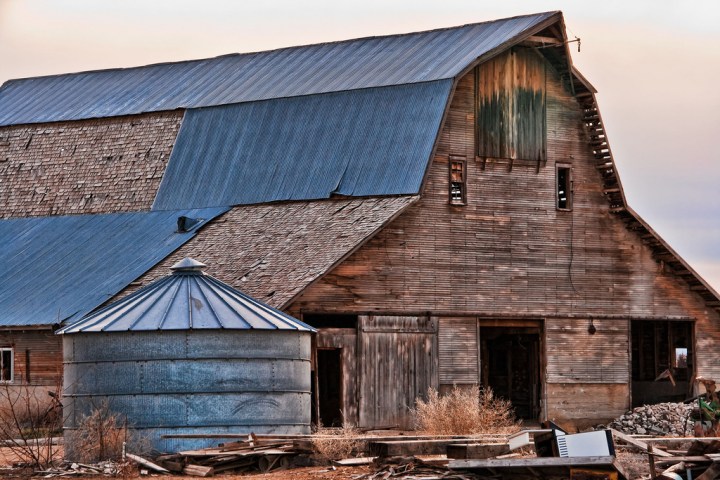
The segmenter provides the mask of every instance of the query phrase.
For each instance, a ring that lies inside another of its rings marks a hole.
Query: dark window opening
[[[331,427],[339,427],[343,426],[342,408],[342,349],[317,349],[317,371],[319,408],[320,422],[322,426]]]
[[[13,382],[13,348],[0,348],[0,381],[5,382]]]
[[[557,187],[556,204],[559,210],[572,210],[572,189],[571,168],[568,166],[557,166],[556,171],[556,183]]]
[[[691,396],[693,368],[692,323],[677,321],[639,321],[632,321],[631,328],[632,352],[632,391],[633,407],[652,403],[681,401]]]
[[[342,314],[303,314],[302,321],[316,328],[340,328],[357,329],[358,319],[358,315]]]
[[[451,158],[450,163],[450,170],[449,172],[450,180],[449,199],[451,204],[462,205],[466,204],[466,164],[465,160],[456,160]]]

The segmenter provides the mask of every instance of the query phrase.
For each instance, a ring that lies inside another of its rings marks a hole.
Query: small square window
[[[451,204],[458,205],[465,205],[467,202],[467,197],[466,192],[467,188],[466,181],[466,161],[463,159],[455,159],[451,157],[449,167],[450,165],[449,178],[449,200]]]
[[[572,189],[571,166],[556,165],[556,206],[558,210],[572,210]]]
[[[0,382],[12,382],[14,378],[13,357],[13,348],[0,348]]]

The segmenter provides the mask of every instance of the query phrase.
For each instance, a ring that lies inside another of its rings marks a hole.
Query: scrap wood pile
[[[693,431],[693,421],[690,417],[695,405],[680,403],[661,403],[638,407],[624,414],[610,423],[607,427],[629,434],[643,434],[664,435],[683,436]]]
[[[128,467],[128,463],[119,463],[111,461],[107,461],[94,464],[88,464],[64,462],[63,464],[57,467],[53,467],[43,470],[35,471],[35,476],[39,476],[45,478],[70,477],[91,476],[96,476],[100,475],[112,477],[118,476],[124,473]]]
[[[265,472],[291,467],[294,457],[302,453],[312,453],[311,448],[306,441],[278,438],[259,438],[252,434],[248,439],[221,444],[217,447],[181,452],[156,457],[153,462],[137,457],[132,458],[141,466],[160,473],[180,473],[193,476],[208,477],[218,473],[231,471],[238,472],[260,469],[258,470]]]

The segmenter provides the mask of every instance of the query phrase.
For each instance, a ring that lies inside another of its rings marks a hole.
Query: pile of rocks
[[[689,418],[695,404],[671,403],[661,403],[638,407],[626,413],[612,422],[607,426],[629,434],[640,434],[680,436],[691,434],[694,421]]]

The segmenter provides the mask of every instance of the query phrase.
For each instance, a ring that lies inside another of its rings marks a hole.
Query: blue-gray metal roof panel
[[[434,82],[350,91],[187,110],[153,207],[157,209],[250,204],[274,201],[324,199],[334,194],[357,196],[415,194],[419,191],[452,87],[451,79]]]
[[[349,90],[432,81],[453,78],[480,57],[498,48],[517,41],[560,17],[560,12],[547,12],[451,28],[391,36],[375,37],[281,49],[265,52],[229,55],[209,59],[15,80],[7,81],[0,90],[0,125],[62,121],[133,114],[182,108],[192,108]]]
[[[0,220],[0,244],[4,245],[0,257],[0,278],[6,279],[0,289],[0,327],[31,325],[49,325],[79,318],[96,308],[193,237],[200,226],[228,209],[220,208],[93,215],[61,216]],[[205,220],[188,232],[177,234],[177,218],[182,215]]]
[[[177,271],[172,274],[161,278],[128,296],[60,330],[62,334],[98,332],[224,329],[229,330],[276,330],[315,331],[312,327],[243,293],[212,277],[196,271]]]

